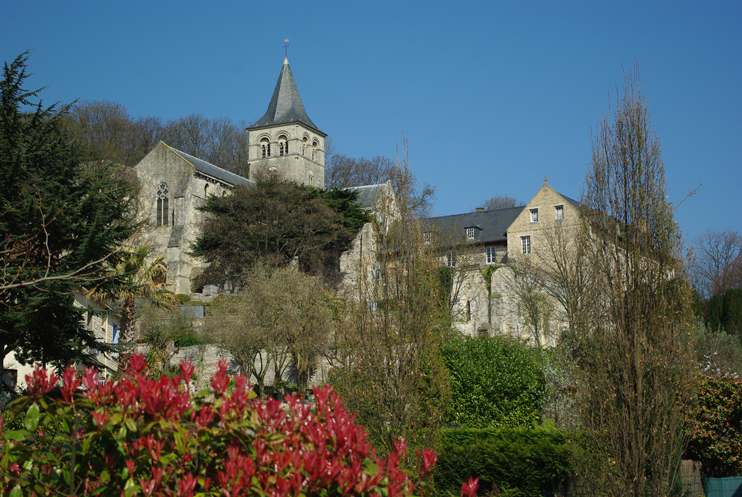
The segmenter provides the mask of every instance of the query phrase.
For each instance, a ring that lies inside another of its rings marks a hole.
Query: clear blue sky
[[[703,182],[697,194],[678,209],[676,216],[686,236],[694,236],[707,229],[742,228],[742,1],[433,2],[429,1],[366,2],[128,1],[3,1],[0,5],[4,28],[0,32],[0,53],[6,61],[31,48],[29,87],[48,86],[43,95],[45,102],[104,99],[123,104],[133,116],[154,115],[166,120],[193,113],[254,121],[265,113],[283,61],[283,38],[289,38],[289,60],[309,117],[334,140],[337,152],[354,156],[395,155],[403,131],[409,140],[411,166],[416,177],[437,187],[437,214],[464,213],[484,199],[499,193],[529,201],[547,176],[554,189],[578,199],[591,152],[591,132],[623,78],[622,66],[639,62],[642,84],[657,134],[661,137],[670,199],[677,202]]]

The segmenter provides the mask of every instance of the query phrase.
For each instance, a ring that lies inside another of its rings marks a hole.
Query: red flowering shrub
[[[132,357],[129,377],[113,382],[98,382],[94,371],[88,368],[80,379],[71,368],[63,373],[60,399],[49,396],[59,379],[38,368],[27,380],[32,394],[15,402],[14,411],[25,418],[25,430],[7,431],[0,441],[0,490],[3,494],[100,495],[191,496],[243,496],[411,495],[423,492],[423,483],[415,483],[399,465],[407,447],[402,439],[387,458],[376,457],[364,430],[356,425],[329,386],[315,390],[316,405],[303,405],[295,395],[287,396],[284,410],[276,400],[258,401],[242,376],[235,377],[232,387],[223,362],[211,382],[211,391],[191,396],[187,387],[194,369],[190,363],[180,364],[181,374],[173,378],[150,378],[142,355]],[[421,466],[426,473],[435,465],[435,453],[423,450]],[[466,486],[466,495],[473,495],[476,487]]]
[[[689,420],[691,440],[686,451],[686,458],[701,461],[705,475],[713,477],[725,477],[742,475],[742,380],[726,376],[703,376],[699,381],[698,404],[695,419]]]

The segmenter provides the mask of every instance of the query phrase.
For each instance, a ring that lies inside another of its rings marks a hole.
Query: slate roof
[[[357,203],[364,209],[372,209],[377,199],[384,193],[384,189],[387,187],[387,183],[381,183],[381,184],[358,186],[359,187],[349,187],[344,189],[358,192]]]
[[[324,136],[326,136],[311,120],[308,116],[305,110],[296,84],[291,71],[287,58],[284,61],[271,101],[267,111],[263,117],[247,129],[254,129],[295,122],[299,122],[311,128]]]
[[[460,235],[463,240],[466,235],[466,228],[476,228],[474,240],[468,240],[469,243],[482,243],[499,242],[507,240],[506,231],[525,207],[517,207],[491,210],[428,218],[428,222],[432,224],[435,229],[444,232],[450,233],[456,236]]]
[[[228,171],[205,161],[192,156],[176,149],[165,144],[168,148],[177,154],[183,159],[194,167],[197,171],[225,182],[231,185],[244,184],[248,184],[253,185],[253,182],[243,177]]]

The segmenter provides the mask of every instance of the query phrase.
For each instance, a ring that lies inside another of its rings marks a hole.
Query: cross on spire
[[[284,40],[285,44],[285,56],[287,59],[287,51],[289,39],[286,39]]]

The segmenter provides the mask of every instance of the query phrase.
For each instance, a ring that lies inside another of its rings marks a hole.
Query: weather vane
[[[287,59],[287,51],[289,39],[285,39],[284,42],[285,40],[285,56]]]

